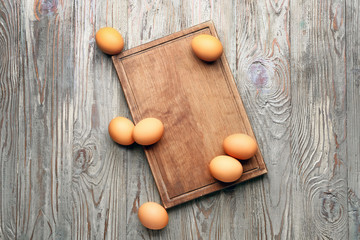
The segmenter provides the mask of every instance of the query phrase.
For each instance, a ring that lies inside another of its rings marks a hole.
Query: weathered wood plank
[[[15,239],[17,232],[17,223],[18,219],[16,214],[18,207],[17,202],[18,194],[17,167],[19,159],[19,151],[18,140],[23,137],[18,128],[19,122],[19,76],[21,72],[20,52],[18,47],[20,40],[18,35],[21,20],[19,14],[20,10],[18,1],[9,1],[5,0],[0,2],[0,239]]]
[[[111,119],[117,116],[128,116],[128,110],[125,106],[125,100],[119,86],[116,74],[109,56],[103,53],[97,48],[94,37],[97,30],[102,27],[107,26],[114,27],[127,39],[127,1],[110,1],[106,2],[92,1],[77,1],[74,5],[74,15],[73,24],[75,32],[73,37],[74,47],[74,74],[73,78],[74,90],[74,97],[73,101],[74,115],[72,161],[72,182],[69,190],[71,207],[71,221],[72,225],[71,238],[82,239],[124,239],[126,235],[126,210],[125,206],[126,200],[126,169],[129,149],[121,147],[110,139],[107,128]]]
[[[22,45],[24,71],[21,76],[20,93],[20,125],[18,130],[26,135],[19,139],[20,153],[18,183],[18,206],[17,237],[38,239],[47,238],[104,238],[112,239],[121,238],[126,232],[126,225],[121,224],[126,215],[121,203],[125,201],[123,190],[126,186],[122,157],[127,150],[119,150],[109,138],[107,132],[107,125],[111,118],[117,115],[121,110],[116,107],[121,95],[116,76],[109,58],[96,49],[94,35],[98,25],[112,24],[111,15],[126,16],[126,2],[115,3],[104,8],[100,6],[96,8],[84,1],[74,5],[61,2],[33,2],[28,1],[21,4],[22,12]],[[100,16],[107,12],[113,13],[97,25],[94,20],[95,10]],[[113,26],[121,29],[121,22],[116,22]],[[105,108],[106,104],[115,106]]]
[[[290,239],[291,226],[288,217],[290,213],[291,199],[291,188],[292,170],[290,154],[290,125],[291,103],[290,72],[290,59],[289,24],[290,20],[289,1],[268,1],[243,1],[237,7],[237,75],[238,87],[253,127],[268,169],[268,174],[263,178],[244,184],[236,194],[235,203],[241,217],[235,218],[235,225],[242,227],[239,239],[272,239],[277,238]]]
[[[351,1],[346,1],[346,51],[347,101],[347,149],[348,187],[348,204],[349,226],[349,239],[360,239],[360,174],[359,176],[360,168],[360,120],[360,34],[359,30],[360,22],[360,0],[353,0]]]
[[[319,238],[324,239],[348,239],[347,192],[346,145],[346,70],[345,47],[345,6],[344,1],[309,1],[295,2],[291,1],[290,9],[294,9],[291,14],[290,40],[291,44],[291,93],[292,97],[291,138],[291,162],[293,178],[291,212],[289,219],[293,223],[292,236],[301,239]]]
[[[72,78],[73,68],[72,64],[73,60],[72,37],[73,30],[69,21],[72,16],[72,5],[55,2],[21,1],[21,27],[20,31],[21,41],[19,47],[22,57],[22,62],[19,89],[19,99],[20,103],[19,114],[19,131],[22,137],[18,140],[19,152],[18,173],[17,177],[18,187],[17,212],[17,233],[16,238],[24,239],[67,238],[72,228],[68,220],[68,213],[69,195],[66,194],[71,181],[71,162],[73,113],[72,98],[73,93]]]

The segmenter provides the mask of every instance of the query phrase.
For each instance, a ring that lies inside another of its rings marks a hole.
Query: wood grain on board
[[[158,143],[144,148],[164,205],[168,208],[232,185],[218,182],[210,174],[208,167],[209,162],[216,156],[223,154],[222,141],[230,134],[241,132],[254,137],[252,129],[224,55],[219,60],[212,63],[207,63],[197,58],[193,53],[191,47],[191,39],[198,34],[209,34],[217,36],[212,22],[207,22],[126,51],[112,57],[135,124],[146,117],[154,117],[159,119],[164,123],[165,131],[164,135]],[[243,175],[236,183],[244,181],[266,173],[266,168],[259,149],[253,158],[242,162],[244,169]]]

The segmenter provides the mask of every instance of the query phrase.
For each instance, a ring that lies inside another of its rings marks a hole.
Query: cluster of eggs
[[[209,167],[211,175],[216,179],[223,182],[233,182],[238,180],[241,176],[243,172],[243,167],[239,160],[245,160],[254,156],[257,151],[257,145],[255,140],[251,137],[245,134],[238,133],[228,136],[223,142],[223,146],[224,150],[227,155],[220,155],[211,160]],[[146,118],[140,121],[135,126],[132,121],[124,117],[115,117],[109,124],[108,129],[110,137],[117,143],[123,145],[130,145],[135,142],[141,145],[150,145],[154,144],[160,140],[164,132],[164,125],[158,118]],[[205,34],[201,34],[194,37],[191,43],[191,47],[195,55],[200,59],[207,62],[212,62],[217,60],[223,53],[223,48],[221,43],[216,37]],[[141,205],[138,211],[138,216],[141,223],[147,228],[154,230],[158,230],[164,228],[168,223],[168,215],[164,207],[157,203],[153,202],[148,202]],[[124,41],[120,33],[113,28],[110,27],[100,28],[96,34],[95,39],[98,46],[104,53],[111,55],[115,55],[120,53],[124,46]]]
[[[132,121],[124,117],[117,117],[112,119],[108,127],[109,134],[112,139],[119,144],[124,145],[130,145],[135,142],[141,145],[151,145],[159,141],[162,136],[164,131],[164,127],[162,122],[156,118],[146,118],[142,120],[135,126]]]
[[[225,138],[223,142],[223,146],[225,153],[229,155],[221,155],[214,158],[210,163],[209,168],[211,173],[213,177],[220,181],[225,182],[233,182],[239,179],[243,173],[243,169],[242,164],[238,160],[245,160],[249,159],[255,155],[258,148],[255,140],[251,137],[245,134],[240,133],[236,133],[229,136]]]

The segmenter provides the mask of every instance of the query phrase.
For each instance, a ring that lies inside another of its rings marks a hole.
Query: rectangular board
[[[246,161],[242,161],[244,172],[242,176],[238,181],[228,184],[222,183],[214,179],[210,174],[208,167],[210,161],[216,156],[225,154],[222,145],[224,138],[233,133],[245,133],[251,136],[255,137],[232,75],[224,53],[216,62],[206,63],[195,56],[191,48],[191,41],[197,34],[210,34],[217,37],[216,31],[212,22],[206,22],[190,28],[142,45],[123,52],[112,58],[132,116],[135,124],[147,117],[154,117],[159,119],[163,122],[165,129],[162,139],[154,145],[144,147],[145,152],[162,201],[165,208],[171,207],[244,181],[265,174],[267,170],[262,156],[259,150],[254,157]]]

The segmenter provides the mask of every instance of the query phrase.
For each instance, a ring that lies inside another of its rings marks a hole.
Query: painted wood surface
[[[359,0],[327,1],[304,0],[299,2],[286,0],[242,1],[209,0],[191,1],[132,0],[122,1],[37,1],[2,0],[0,6],[0,239],[281,239],[360,239],[359,135],[360,118],[359,59]],[[105,25],[117,28],[124,36],[126,50],[210,19],[214,21],[221,41],[268,168],[266,176],[184,204],[169,210],[170,223],[163,231],[151,231],[142,227],[137,218],[137,208],[146,201],[161,201],[141,146],[127,148],[114,144],[108,136],[107,125],[116,115],[131,116],[110,58],[99,51],[94,40],[95,31]]]

